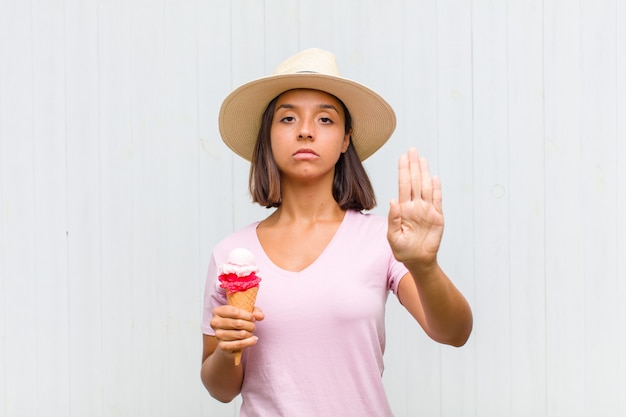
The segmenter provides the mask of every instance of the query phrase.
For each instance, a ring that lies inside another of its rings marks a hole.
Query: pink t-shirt
[[[258,221],[229,236],[216,245],[210,262],[205,293],[203,333],[214,336],[210,323],[213,307],[226,304],[225,291],[219,288],[218,267],[233,248],[248,248],[255,256],[261,281],[256,304],[265,314],[265,319],[257,323],[258,344],[244,350],[242,362],[244,369],[241,417],[318,416],[380,417],[392,415],[382,382],[385,335],[384,323],[385,305],[389,291],[396,293],[399,281],[408,270],[394,258],[386,238],[387,218],[349,210],[330,243],[315,262],[301,272],[286,271],[274,265],[264,252],[256,235]]]

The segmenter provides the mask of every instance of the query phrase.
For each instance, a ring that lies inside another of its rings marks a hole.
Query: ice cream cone
[[[253,311],[259,287],[258,286],[247,289],[246,291],[230,292],[227,293],[227,300],[229,305],[235,306],[249,312]],[[242,350],[238,350],[240,351],[235,351],[235,366],[238,366],[240,363],[242,354]]]

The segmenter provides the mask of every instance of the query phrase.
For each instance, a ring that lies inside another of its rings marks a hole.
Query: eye
[[[323,124],[333,124],[333,123],[332,119],[331,119],[327,117],[321,117],[320,120]]]
[[[295,121],[295,118],[292,116],[286,116],[282,118],[281,117],[280,122],[286,123],[289,123]]]

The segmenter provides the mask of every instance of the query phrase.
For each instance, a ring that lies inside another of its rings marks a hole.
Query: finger
[[[255,306],[252,314],[253,314],[255,320],[259,321],[264,319],[265,317],[264,312],[259,308]]]
[[[251,336],[255,330],[254,323],[240,320],[222,319],[214,319],[211,320],[211,326],[215,333],[216,338],[227,341],[238,340],[247,338]]]
[[[226,304],[221,306],[216,307],[213,311],[213,314],[222,317],[226,318],[239,319],[251,321],[254,320],[254,316],[252,313],[238,307]]]
[[[388,236],[392,234],[401,228],[401,212],[398,201],[390,200],[390,206],[388,216]]]
[[[233,354],[237,351],[240,351],[257,343],[259,337],[255,336],[251,336],[243,339],[229,340],[219,340],[218,345],[220,349],[225,353],[229,354]]]
[[[224,329],[216,328],[215,331],[215,336],[219,341],[226,342],[231,342],[236,341],[245,340],[253,336],[253,332],[245,330]]]
[[[439,177],[435,175],[432,179],[433,187],[433,205],[437,211],[437,212],[442,213],[442,195],[441,182]]]
[[[424,201],[431,202],[433,198],[433,186],[431,177],[429,171],[429,166],[427,160],[424,158],[420,158],[420,163],[421,185],[421,197]]]
[[[254,324],[255,318],[253,314],[232,306],[222,306],[214,308],[213,315],[210,322],[211,327],[217,332],[221,330],[227,331],[232,330],[237,331],[241,330],[251,332],[254,330],[255,326]]]
[[[408,155],[400,155],[398,162],[398,188],[399,196],[398,201],[401,203],[405,202],[410,201],[411,197],[411,182]]]
[[[227,341],[225,342],[243,340],[252,337],[256,327],[254,322],[240,319],[222,318],[218,316],[214,316],[211,321],[211,326],[215,333],[216,338],[221,341]]]
[[[411,190],[411,198],[416,199],[421,198],[422,186],[420,160],[418,152],[416,148],[411,148],[408,150],[409,168],[410,172]]]

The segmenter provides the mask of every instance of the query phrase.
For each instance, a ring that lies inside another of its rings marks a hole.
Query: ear
[[[341,152],[344,153],[346,152],[349,146],[351,138],[352,130],[349,131],[349,132],[344,135],[344,140],[342,144],[342,148]]]

